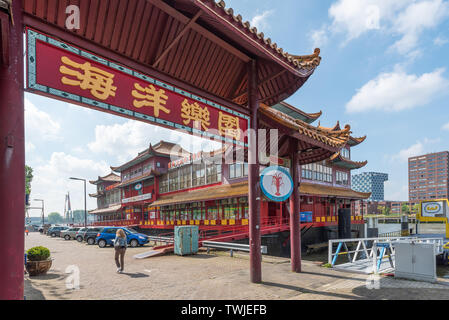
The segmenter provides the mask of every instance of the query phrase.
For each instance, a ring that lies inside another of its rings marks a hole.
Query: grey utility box
[[[436,267],[435,244],[431,243],[416,243],[412,241],[399,241],[394,243],[395,253],[395,278],[402,278],[422,281],[431,282],[437,282]]]

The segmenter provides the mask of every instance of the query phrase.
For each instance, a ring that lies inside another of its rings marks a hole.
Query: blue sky
[[[311,54],[316,46],[321,49],[322,63],[306,84],[286,102],[308,112],[324,111],[320,122],[324,126],[332,126],[339,120],[342,125],[350,124],[355,137],[368,135],[367,141],[353,149],[352,160],[368,160],[369,164],[360,171],[383,171],[390,175],[390,181],[386,183],[386,200],[407,200],[407,158],[418,154],[449,150],[449,64],[449,1],[437,0],[355,0],[311,1],[285,0],[276,2],[265,0],[227,0],[226,4],[288,52],[296,55]],[[35,179],[32,185],[32,198],[46,199],[46,213],[64,211],[64,193],[70,191],[73,209],[83,208],[82,183],[68,180],[71,175],[91,179],[109,173],[109,165],[116,165],[130,159],[149,145],[162,139],[187,144],[188,149],[199,150],[200,145],[189,145],[192,139],[164,129],[33,95],[26,93],[26,162],[35,169]],[[88,209],[95,208],[95,201],[88,199]],[[94,192],[94,187],[89,186],[88,192]]]

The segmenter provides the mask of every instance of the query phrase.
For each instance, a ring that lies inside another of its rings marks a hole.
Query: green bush
[[[32,261],[39,261],[46,260],[50,257],[50,253],[49,249],[41,246],[37,247],[34,247],[28,250],[27,253],[27,260]]]

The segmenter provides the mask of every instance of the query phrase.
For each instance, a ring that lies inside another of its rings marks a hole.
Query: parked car
[[[97,235],[103,231],[104,227],[90,227],[85,233],[83,239],[83,241],[87,242],[90,246],[91,245],[95,244]]]
[[[80,230],[76,232],[75,238],[78,242],[82,242],[84,238],[85,233],[86,233],[89,228],[90,227],[83,227],[79,229]]]
[[[46,233],[51,226],[52,225],[46,224],[44,225],[40,225],[38,229],[38,231],[42,234],[46,234]]]
[[[116,235],[117,229],[123,229],[126,235],[128,244],[132,247],[142,246],[150,241],[147,235],[139,233],[132,229],[117,227],[104,227],[102,231],[98,233],[96,238],[95,243],[99,245],[99,247],[103,248],[109,245],[113,246]]]
[[[60,226],[56,226],[54,227],[50,227],[52,228],[48,229],[47,234],[48,235],[54,238],[55,237],[59,237],[61,232],[61,231],[66,230],[69,228],[67,227]]]
[[[60,237],[65,239],[66,240],[70,240],[75,239],[77,232],[82,228],[78,227],[73,227],[68,229],[67,229],[60,232]]]

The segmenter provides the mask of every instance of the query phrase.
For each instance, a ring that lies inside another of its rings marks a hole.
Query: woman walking
[[[126,235],[123,229],[118,229],[116,233],[116,237],[114,242],[115,252],[115,260],[117,268],[117,273],[122,273],[124,270],[124,259],[127,246],[127,242]]]

